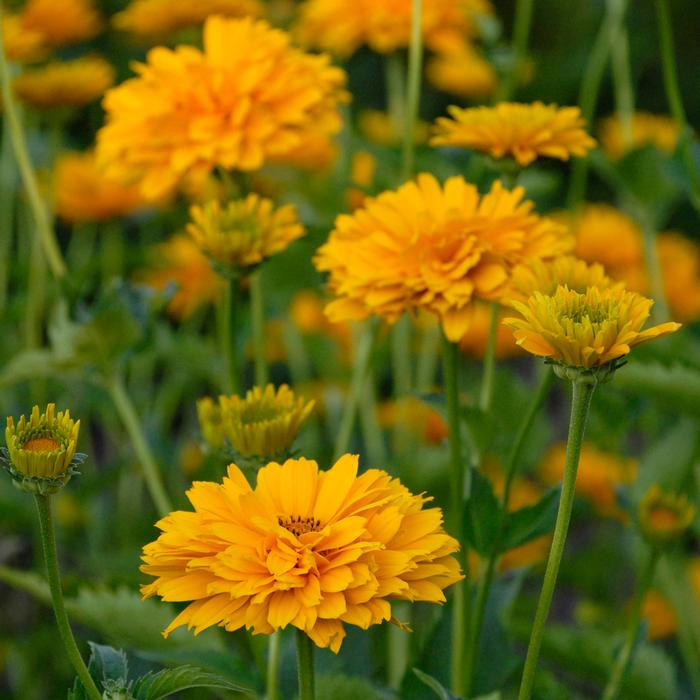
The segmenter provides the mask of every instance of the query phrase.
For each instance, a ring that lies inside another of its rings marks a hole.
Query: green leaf
[[[474,550],[483,555],[489,555],[493,549],[500,521],[502,510],[498,499],[495,494],[490,480],[477,470],[471,468],[471,494],[465,505],[463,520],[463,531],[464,537]]]
[[[385,696],[366,679],[358,676],[350,676],[339,674],[325,674],[319,676],[316,680],[316,698],[328,698],[334,700],[382,700]]]
[[[414,667],[413,670],[414,674],[428,687],[435,692],[435,693],[440,700],[460,700],[459,696],[454,695],[449,691],[436,679],[432,676]]]
[[[522,545],[552,531],[555,524],[559,500],[560,489],[556,488],[549,491],[534,505],[521,508],[507,515],[505,530],[501,544],[501,551],[506,551]]]
[[[109,646],[97,644],[93,642],[88,642],[91,649],[91,661],[94,665],[94,673],[92,670],[90,674],[97,679],[104,681],[111,680],[119,682],[121,685],[126,686],[128,681],[128,664],[126,654],[122,651]]]
[[[183,690],[198,687],[214,688],[239,692],[250,692],[249,690],[235,684],[216,674],[210,673],[191,666],[182,666],[174,669],[166,669],[156,673],[149,673],[136,681],[133,688],[132,693],[137,700],[158,700]]]

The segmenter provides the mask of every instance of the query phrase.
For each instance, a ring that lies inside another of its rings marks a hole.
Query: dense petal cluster
[[[185,45],[172,50],[157,47],[148,52],[146,64],[136,64],[138,76],[109,91],[105,98],[106,124],[98,134],[98,157],[117,178],[139,181],[145,197],[157,198],[174,190],[185,175],[205,175],[216,167],[232,170],[252,171],[276,157],[283,157],[298,147],[310,133],[330,135],[340,130],[341,119],[336,105],[346,97],[343,87],[346,73],[330,64],[329,56],[307,54],[291,46],[289,36],[261,21],[213,16],[204,25],[204,51]]]
[[[165,630],[165,634],[184,624],[198,632],[217,624],[230,632],[243,627],[265,635],[290,625],[304,631],[319,646],[338,652],[345,634],[343,622],[364,628],[392,619],[391,599],[444,603],[443,589],[462,578],[456,559],[450,555],[459,549],[458,542],[444,532],[439,508],[422,509],[427,497],[414,495],[384,471],[372,469],[358,476],[358,457],[345,454],[329,471],[319,471],[317,463],[304,459],[288,459],[284,464],[270,463],[258,472],[256,488],[252,489],[237,466],[230,465],[223,483],[196,482],[187,494],[195,512],[174,512],[157,523],[163,534],[144,548],[142,571],[157,579],[141,589],[145,597],[159,595],[164,601],[191,602]]]
[[[466,44],[458,50],[441,53],[432,57],[426,64],[426,78],[438,89],[465,99],[482,99],[493,94],[497,84],[497,74],[492,65],[471,45]]]
[[[338,298],[326,308],[333,321],[359,320],[375,313],[394,323],[405,310],[423,308],[438,316],[448,337],[457,342],[468,329],[470,313],[469,306],[473,298],[497,299],[505,287],[511,268],[525,260],[557,256],[567,251],[570,243],[563,227],[534,213],[531,202],[523,201],[524,189],[505,190],[498,180],[487,195],[480,195],[476,187],[460,177],[451,177],[442,187],[432,175],[424,173],[395,191],[389,191],[365,202],[365,206],[352,214],[339,216],[328,240],[318,251],[314,262],[319,270],[329,272],[329,288]]]
[[[431,144],[435,146],[451,146],[467,148],[485,152],[496,158],[510,156],[521,166],[526,166],[541,156],[567,160],[572,156],[583,156],[597,144],[584,130],[585,123],[578,107],[560,107],[539,102],[528,104],[502,102],[492,107],[477,107],[464,109],[454,106],[447,108],[452,118],[438,118]]]
[[[652,144],[666,153],[671,153],[675,150],[681,130],[679,123],[669,116],[652,114],[645,112],[637,112],[632,115],[629,134],[625,134],[625,127],[618,116],[612,116],[601,120],[599,127],[601,148],[612,158],[619,158],[632,149]]]
[[[642,327],[649,317],[653,301],[620,287],[601,289],[591,286],[583,293],[560,286],[551,296],[536,292],[525,304],[514,300],[513,305],[522,318],[509,318],[503,322],[513,329],[517,343],[532,354],[550,358],[555,362],[564,366],[588,369],[605,365],[628,354],[632,347],[678,330],[681,324],[670,321],[642,331]]]

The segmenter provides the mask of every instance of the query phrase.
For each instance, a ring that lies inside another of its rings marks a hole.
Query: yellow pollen
[[[22,449],[33,452],[52,452],[60,448],[60,445],[55,439],[44,437],[31,439],[22,446]]]
[[[308,532],[317,532],[321,527],[321,521],[312,517],[290,516],[278,516],[278,524],[292,533],[297,537]]]

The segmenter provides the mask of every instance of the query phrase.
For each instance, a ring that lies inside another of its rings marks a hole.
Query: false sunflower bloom
[[[601,120],[599,127],[601,147],[608,156],[614,159],[620,158],[630,150],[652,144],[665,153],[673,153],[676,147],[681,130],[679,124],[670,116],[653,114],[645,112],[637,112],[632,115],[629,143],[625,135],[622,122],[618,116],[612,116]]]
[[[613,369],[616,361],[628,354],[632,347],[676,331],[682,326],[678,323],[667,322],[642,331],[642,327],[649,317],[653,301],[621,287],[602,289],[590,287],[583,293],[561,286],[550,296],[537,292],[525,303],[514,301],[513,306],[523,317],[506,319],[504,323],[514,330],[516,342],[532,354],[549,358],[558,366],[587,370]]]
[[[502,102],[492,107],[461,108],[454,106],[447,108],[452,119],[443,117],[437,120],[431,144],[435,146],[449,146],[469,148],[487,153],[496,158],[510,156],[523,168],[541,156],[567,160],[572,156],[583,156],[597,144],[584,130],[585,123],[578,107],[560,107],[539,102],[528,104]]]
[[[277,157],[281,158],[297,148],[311,131],[328,136],[338,132],[342,125],[337,102],[346,99],[344,70],[331,66],[329,56],[307,54],[291,46],[289,36],[261,21],[214,16],[207,19],[204,28],[204,51],[185,45],[173,50],[157,47],[148,52],[146,64],[136,64],[137,76],[108,92],[103,103],[106,113],[106,123],[97,136],[99,159],[116,178],[140,182],[143,194],[149,199],[156,199],[173,191],[185,176],[205,176],[217,166],[227,170],[253,171]]]
[[[17,14],[3,14],[2,26],[4,50],[8,60],[15,63],[33,63],[44,59],[50,52],[50,48],[46,43],[42,32],[27,28],[23,25],[21,17]]]
[[[442,187],[432,175],[424,173],[399,188],[367,200],[363,208],[338,218],[327,242],[318,250],[315,260],[316,269],[329,272],[329,288],[338,298],[327,306],[327,315],[334,322],[360,320],[374,313],[393,323],[407,310],[425,309],[438,316],[449,339],[456,342],[468,331],[470,316],[469,306],[474,298],[494,300],[500,297],[513,267],[527,259],[552,257],[566,252],[570,244],[563,227],[534,213],[531,202],[523,201],[524,191],[520,186],[511,191],[504,189],[498,180],[484,196],[461,177],[451,177]]]
[[[440,508],[422,509],[428,498],[413,494],[384,471],[371,469],[358,476],[358,456],[344,455],[329,471],[319,471],[317,463],[306,459],[288,459],[284,464],[270,463],[258,471],[256,488],[251,487],[236,464],[230,465],[222,484],[196,481],[187,495],[195,511],[170,513],[156,525],[163,531],[156,541],[144,546],[142,571],[156,579],[141,589],[144,597],[158,595],[165,601],[190,602],[165,630],[165,635],[183,624],[198,633],[215,624],[231,632],[243,627],[266,635],[291,625],[303,631],[320,647],[328,647],[337,654],[345,635],[344,622],[364,628],[392,619],[391,599],[444,603],[443,589],[462,578],[456,558],[450,556],[460,548],[458,542],[444,532]]]
[[[96,36],[101,30],[103,25],[101,16],[92,0],[28,0],[20,13],[22,24],[25,29],[34,31],[42,34],[44,42],[51,47],[59,47],[87,40]]]
[[[290,243],[304,235],[305,230],[298,220],[295,206],[286,204],[276,209],[272,201],[251,193],[243,200],[233,200],[222,206],[217,199],[201,205],[192,205],[190,212],[192,222],[187,226],[187,230],[199,247],[210,259],[219,271],[235,275],[242,270],[259,264],[266,258],[287,248]]]
[[[436,54],[426,63],[426,78],[433,86],[442,91],[466,99],[483,99],[493,94],[497,85],[497,74],[492,65],[470,44],[466,44],[457,50]]]

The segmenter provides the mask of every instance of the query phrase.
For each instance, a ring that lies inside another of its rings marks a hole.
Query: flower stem
[[[486,350],[483,365],[483,375],[480,395],[479,406],[482,411],[486,413],[490,411],[493,395],[493,389],[495,374],[495,357],[498,326],[499,306],[497,302],[491,302],[490,307],[490,318]]]
[[[423,329],[420,349],[416,373],[416,390],[420,393],[427,393],[433,390],[440,348],[441,338],[440,324],[434,323]]]
[[[313,641],[302,631],[297,629],[296,634],[298,674],[299,700],[315,700],[315,688],[313,658]]]
[[[279,700],[279,676],[280,660],[281,632],[278,630],[269,636],[268,643],[268,656],[266,680],[266,693],[265,700]]]
[[[631,148],[633,144],[632,123],[635,105],[634,92],[631,79],[628,32],[623,23],[621,23],[617,34],[611,45],[611,62],[615,99],[615,111],[620,123],[623,146],[625,150]],[[607,5],[617,12],[624,9],[624,0],[607,0]]]
[[[53,522],[50,496],[35,494],[35,500],[39,517],[41,537],[51,598],[60,635],[69,659],[84,688],[86,693],[91,700],[101,700],[102,696],[89,673],[78,648],[71,629],[63,598]]]
[[[643,245],[648,277],[650,281],[651,295],[655,302],[652,312],[652,318],[657,322],[667,321],[670,317],[665,295],[665,290],[662,270],[658,254],[657,243],[657,233],[651,216],[640,206],[637,216],[643,235]]]
[[[655,546],[650,553],[644,568],[640,576],[632,607],[632,611],[626,632],[624,644],[617,658],[611,675],[602,696],[602,700],[615,700],[620,692],[625,675],[631,663],[640,624],[643,602],[653,580],[660,552]]]
[[[12,148],[9,121],[3,119],[2,140],[0,155],[0,310],[4,309],[7,298],[8,287],[10,280],[10,258],[14,233],[16,206],[15,188],[16,182],[16,167]]]
[[[259,269],[250,276],[250,291],[251,323],[254,353],[255,373],[255,384],[263,388],[268,382],[268,369],[266,360],[265,331],[264,292],[263,286],[262,271]]]
[[[566,540],[574,499],[575,486],[581,448],[594,385],[581,381],[573,381],[572,386],[572,403],[562,489],[552,542],[545,572],[543,584],[536,611],[518,696],[519,700],[529,700],[532,694],[540,649],[545,627],[551,604]]]
[[[141,465],[148,490],[159,514],[164,516],[173,510],[172,505],[163,485],[157,464],[143,432],[140,421],[133,404],[126,390],[121,375],[114,374],[106,384],[110,396],[131,440]]]
[[[423,46],[422,23],[423,4],[422,0],[412,0],[411,30],[408,57],[408,70],[406,92],[406,112],[403,125],[404,127],[402,157],[401,180],[403,183],[412,176],[414,171],[415,151],[415,127],[419,111],[423,57]]]
[[[396,418],[392,433],[392,448],[395,453],[405,453],[410,447],[411,434],[408,428],[408,410],[407,399],[411,391],[412,379],[410,349],[412,338],[412,328],[410,319],[405,315],[391,328],[391,365],[393,384],[393,396],[396,403]]]
[[[527,48],[532,20],[534,0],[517,0],[515,11],[513,35],[513,62],[510,70],[503,81],[499,96],[499,101],[506,101],[510,99],[515,89],[522,65],[527,53]]]
[[[240,372],[238,362],[238,349],[235,342],[235,317],[237,309],[239,282],[237,278],[226,280],[224,293],[221,303],[221,339],[222,353],[226,362],[226,391],[231,394],[238,394],[240,390]]]

